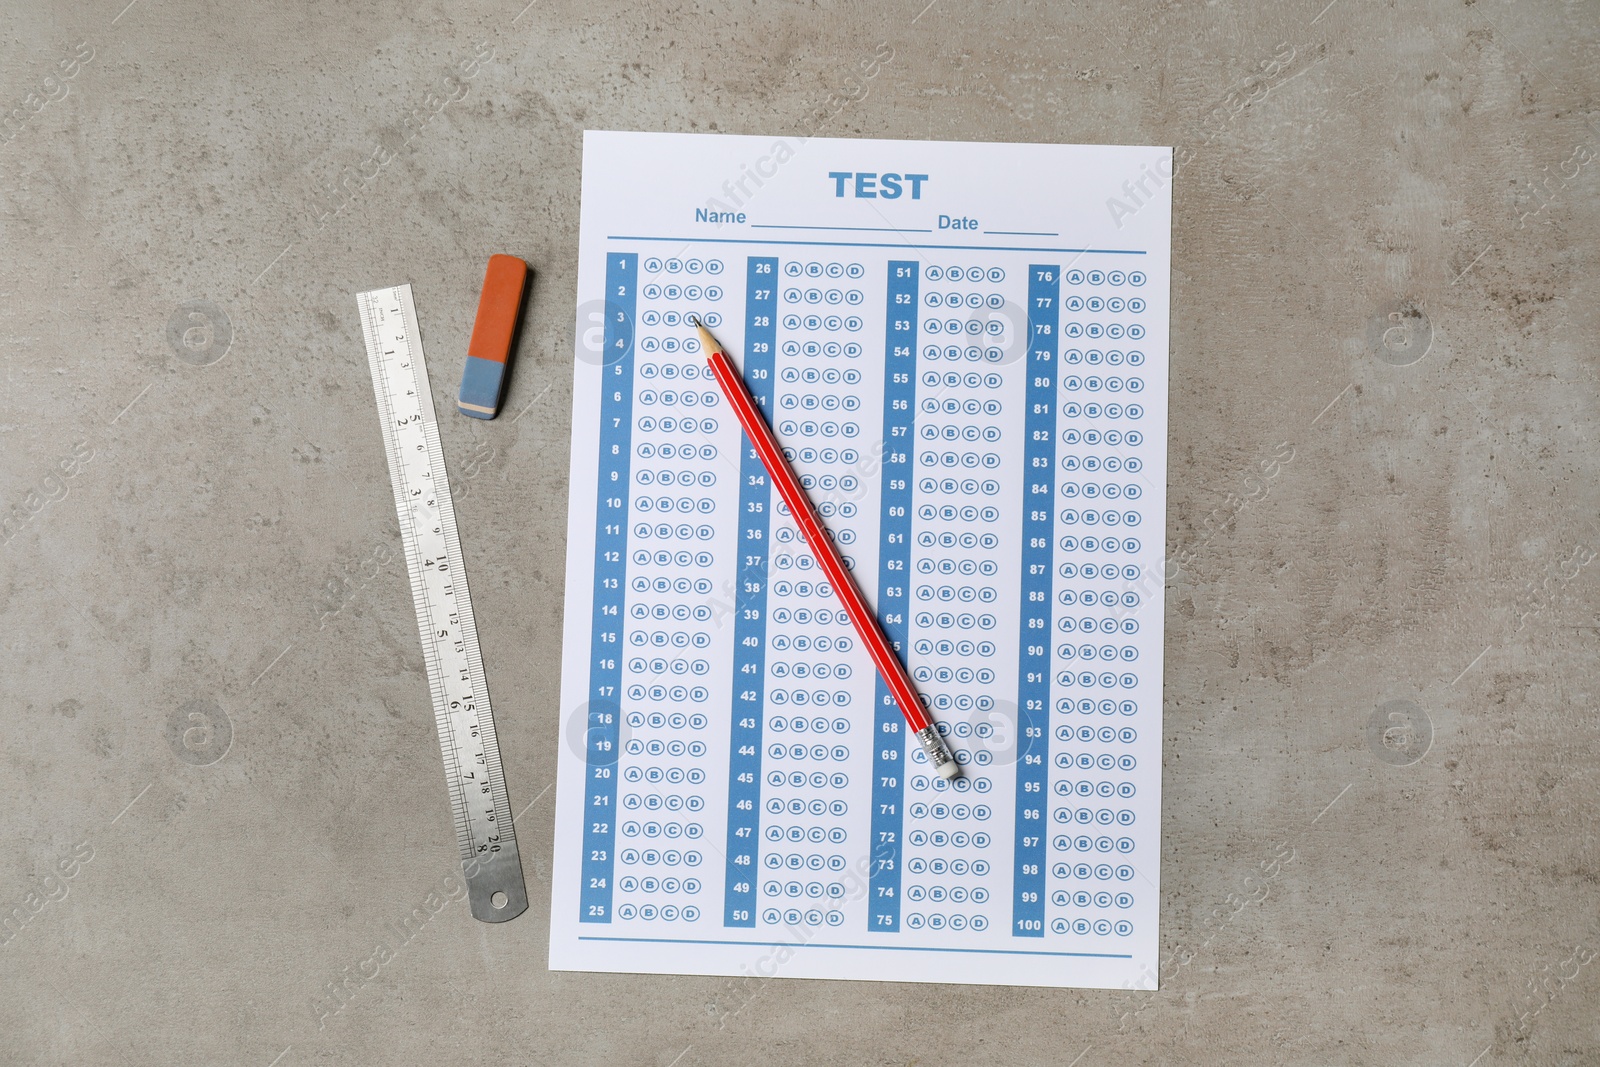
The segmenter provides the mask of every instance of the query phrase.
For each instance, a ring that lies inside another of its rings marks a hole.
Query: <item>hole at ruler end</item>
[[[505,892],[497,891],[491,895],[490,902],[495,909],[502,909],[506,907],[510,900]]]

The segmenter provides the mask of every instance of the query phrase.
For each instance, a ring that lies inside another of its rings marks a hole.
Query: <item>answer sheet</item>
[[[584,145],[568,556],[550,951],[552,969],[1155,989],[1158,940],[1171,149],[587,132]],[[690,319],[701,317],[736,361],[963,767],[948,783],[931,769],[708,370]]]

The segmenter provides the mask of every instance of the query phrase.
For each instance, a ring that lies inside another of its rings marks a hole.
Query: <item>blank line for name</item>
[[[870,232],[909,233],[932,233],[932,229],[907,229],[892,227],[815,226],[804,225],[751,224],[752,228],[819,230]]]

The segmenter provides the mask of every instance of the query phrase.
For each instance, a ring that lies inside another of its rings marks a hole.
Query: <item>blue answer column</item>
[[[1045,860],[1049,687],[1051,660],[1050,642],[1056,402],[1056,349],[1059,308],[1059,270],[1053,266],[1029,265],[1028,338],[1024,440],[1023,523],[1018,721],[1019,756],[1016,777],[1014,863],[1013,936],[1044,937]]]
[[[755,927],[760,808],[760,774],[764,694],[769,517],[771,505],[769,477],[756,449],[741,435],[736,588],[725,888],[724,927]],[[744,377],[755,400],[770,420],[772,405],[776,340],[777,259],[751,256],[747,269]]]
[[[891,261],[888,265],[886,351],[884,389],[882,483],[877,611],[884,631],[896,653],[904,658],[908,624],[915,393],[917,292],[920,267],[916,261]],[[898,932],[905,763],[905,720],[890,690],[880,677],[876,681],[872,741],[874,754],[873,765],[868,914],[869,932]]]
[[[621,662],[631,450],[634,322],[638,271],[636,254],[615,253],[607,255],[604,345],[602,356],[601,420],[590,682],[586,729],[585,797],[580,922],[610,923],[614,876],[616,773],[619,751]]]

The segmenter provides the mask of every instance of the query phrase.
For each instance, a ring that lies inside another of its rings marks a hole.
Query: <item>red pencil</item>
[[[741,375],[723,349],[703,325],[696,323],[712,372],[801,531],[805,541],[847,611],[855,629],[935,770],[948,780],[960,774],[958,764],[919,699],[908,674],[828,534]]]

